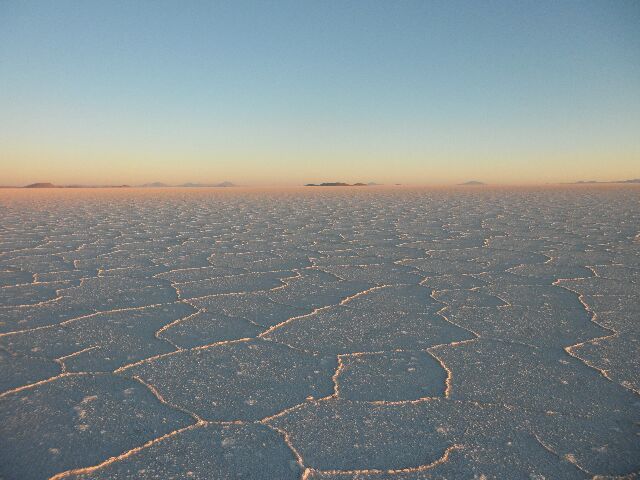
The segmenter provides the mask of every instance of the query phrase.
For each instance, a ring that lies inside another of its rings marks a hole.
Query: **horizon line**
[[[640,185],[640,178],[620,180],[583,180],[571,181],[493,182],[487,182],[475,180],[456,182],[410,183],[393,182],[383,183],[374,182],[360,183],[333,182],[270,184],[237,184],[228,181],[220,182],[186,182],[178,184],[167,184],[163,182],[146,182],[141,184],[125,183],[101,184],[82,183],[56,184],[49,182],[35,182],[27,184],[0,185],[1,189],[22,189],[39,190],[72,189],[110,188],[117,189],[130,188],[134,189],[141,188],[148,189],[187,188],[191,189],[202,188],[232,189],[239,188],[285,188],[308,187],[340,188],[351,187],[441,187],[461,186],[474,187],[492,186],[496,187],[521,186],[577,185]]]

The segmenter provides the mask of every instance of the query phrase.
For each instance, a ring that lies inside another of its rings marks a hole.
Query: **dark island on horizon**
[[[39,182],[31,184],[22,187],[0,187],[3,188],[18,188],[41,189],[79,188],[132,188],[131,185],[124,184],[122,185],[58,185],[48,182]],[[184,187],[235,187],[236,185],[228,181],[212,184],[204,184],[188,182],[188,183],[177,185],[171,185],[160,182],[155,182],[135,186],[139,188],[161,188]]]
[[[38,182],[23,186],[0,185],[2,189],[20,188],[31,189],[64,189],[97,188],[214,188],[237,187],[238,185],[228,181],[224,181],[217,183],[204,183],[188,182],[181,184],[171,185],[160,182],[154,182],[137,185],[130,185],[126,184],[118,185],[83,185],[79,184],[59,185],[49,182]],[[588,180],[582,180],[571,182],[558,183],[558,185],[577,185],[632,184],[640,184],[640,178],[610,181]],[[323,182],[321,183],[310,183],[303,185],[310,187],[354,187],[375,186],[384,185],[373,182],[365,183],[359,182],[351,184],[344,182]],[[477,180],[471,180],[466,182],[456,184],[459,186],[483,186],[488,184]],[[396,186],[401,185],[396,182]]]
[[[66,185],[62,186],[56,185],[52,183],[46,182],[39,182],[21,187],[16,187],[19,188],[40,189],[57,188],[55,189],[62,188],[130,188],[130,185],[99,185],[95,186],[77,185]]]
[[[460,185],[479,186],[486,185],[486,183],[479,181],[475,180],[471,180],[463,183],[458,184]]]
[[[588,181],[582,180],[575,182],[572,183],[577,184],[635,184],[640,183],[640,178],[635,178],[637,179],[618,180],[612,181],[602,181],[590,180]]]

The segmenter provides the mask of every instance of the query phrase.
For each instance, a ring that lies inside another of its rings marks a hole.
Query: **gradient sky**
[[[243,184],[293,184],[332,180],[422,184],[451,183],[474,179],[495,183],[526,183],[640,177],[640,2],[636,1],[443,1],[171,1],[0,1],[0,186],[45,181],[63,184],[80,183],[206,182],[228,180]]]

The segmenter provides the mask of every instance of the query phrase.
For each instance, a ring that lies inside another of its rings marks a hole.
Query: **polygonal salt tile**
[[[171,281],[173,283],[182,283],[209,279],[223,277],[238,275],[247,273],[245,269],[208,266],[210,267],[190,268],[186,268],[177,270],[173,270],[155,275],[155,278],[160,278]]]
[[[378,284],[379,285],[404,284],[418,284],[423,278],[422,273],[410,267],[391,263],[389,264],[363,266],[334,266],[324,267],[325,270],[336,275],[345,280],[359,281]]]
[[[288,319],[310,313],[314,309],[297,307],[281,304],[273,301],[263,292],[252,292],[252,293],[233,295],[222,295],[213,297],[194,299],[190,300],[190,304],[206,310],[212,314],[218,315],[218,314],[236,318],[241,318],[250,323],[259,325],[267,328],[278,324]]]
[[[436,292],[433,293],[433,298],[447,305],[454,310],[463,307],[497,307],[506,305],[504,301],[497,297],[478,290],[452,290]]]
[[[550,284],[560,279],[567,279],[583,277],[592,277],[594,272],[584,267],[577,266],[557,265],[553,263],[543,263],[545,264],[522,265],[512,268],[509,271],[517,275],[539,279],[545,283]]]
[[[0,271],[0,287],[24,284],[33,282],[34,278],[33,274],[29,272],[21,271]]]
[[[318,398],[330,395],[333,391],[332,375],[336,367],[336,359],[302,352],[271,342],[258,340],[221,344],[211,347],[180,352],[144,362],[121,371],[123,375],[138,376],[155,387],[167,401],[188,409],[209,420],[256,420],[303,402],[310,396]]]
[[[627,281],[623,281],[612,279],[594,277],[592,278],[567,280],[559,280],[558,285],[585,296],[585,300],[588,304],[588,298],[592,296],[619,296],[636,298],[640,289],[638,285]]]
[[[487,271],[486,266],[480,263],[476,263],[471,261],[465,261],[447,260],[431,258],[424,258],[420,259],[414,259],[402,260],[400,264],[414,267],[425,273],[424,276],[450,275],[457,274],[477,274]]]
[[[591,315],[583,310],[565,310],[557,307],[537,308],[531,308],[519,306],[507,306],[498,308],[487,308],[467,307],[448,310],[443,313],[451,322],[476,333],[481,337],[500,339],[534,345],[545,348],[555,347],[559,349],[597,337],[611,333],[591,321]]]
[[[147,306],[157,304],[174,302],[177,298],[176,292],[167,281],[157,279],[144,279],[109,277],[103,278],[91,278],[83,279],[80,286],[62,290],[58,293],[64,297],[68,297],[72,303],[90,308],[96,311],[103,311],[117,309]]]
[[[564,309],[565,311],[576,310],[584,310],[584,305],[580,302],[577,294],[563,288],[555,286],[517,286],[517,285],[505,287],[489,285],[481,288],[482,291],[499,297],[512,306],[524,306],[534,308],[554,307]]]
[[[368,283],[347,281],[319,282],[314,278],[309,278],[304,277],[289,279],[285,287],[268,292],[268,297],[274,302],[300,308],[317,308],[338,303],[356,294],[367,290],[374,285]]]
[[[535,433],[541,442],[560,457],[572,462],[593,475],[602,475],[609,478],[620,478],[628,475],[632,478],[633,474],[640,470],[640,423],[637,416],[631,418],[627,415],[618,413],[606,407],[585,418],[571,413],[551,415],[547,414],[530,415],[528,420],[531,431]],[[630,404],[631,408],[640,409],[640,403],[636,394],[634,404]]]
[[[344,355],[340,357],[341,367],[337,381],[340,398],[363,401],[389,401],[412,400],[424,397],[444,396],[446,384],[447,373],[439,362],[427,352],[419,351],[410,352],[395,352],[353,355]]]
[[[58,290],[70,285],[64,282],[57,282],[53,283],[31,284],[12,286],[8,286],[0,288],[0,304],[3,308],[22,305],[32,305],[50,301],[58,297]]]
[[[111,463],[89,473],[74,475],[70,478],[90,480],[160,479],[229,480],[242,478],[260,480],[292,480],[300,478],[300,468],[293,454],[280,435],[267,427],[259,424],[237,425],[210,425],[187,429],[143,449],[124,459]]]
[[[33,383],[44,379],[49,378],[61,373],[60,365],[50,360],[33,356],[21,355],[10,352],[0,348],[0,394],[11,389]]]
[[[341,354],[359,352],[371,352],[400,349],[407,350],[420,350],[434,345],[473,338],[472,334],[447,322],[437,314],[406,314],[396,313],[392,310],[374,311],[338,306],[328,308],[299,318],[266,333],[266,337],[304,350],[335,354]]]
[[[255,337],[265,329],[259,327],[242,318],[235,318],[224,315],[201,311],[172,326],[160,332],[158,336],[168,340],[182,348],[189,348],[211,344],[217,342],[251,337]]]
[[[425,278],[420,284],[437,291],[444,290],[471,289],[485,285],[485,282],[481,278],[481,276],[486,274],[481,274],[476,276],[466,275],[444,275]]]
[[[12,351],[51,359],[68,356],[64,361],[68,371],[111,371],[125,364],[130,363],[152,356],[176,350],[171,344],[155,337],[155,332],[172,321],[188,316],[195,310],[188,305],[177,303],[163,306],[96,314],[60,325],[0,337],[0,344]]]
[[[24,255],[14,256],[10,258],[4,257],[0,257],[0,267],[10,267],[15,268],[32,273],[39,273],[70,270],[74,269],[73,263],[65,261],[61,256],[55,254],[51,255],[44,254],[42,255]]]
[[[181,298],[185,299],[215,295],[234,293],[243,293],[255,291],[266,291],[277,287],[281,287],[285,285],[285,279],[294,275],[294,272],[269,272],[265,273],[256,273],[246,274],[228,277],[222,277],[184,283],[175,285]]]
[[[314,266],[324,269],[331,266],[362,266],[377,265],[383,263],[385,259],[377,256],[361,256],[354,254],[346,255],[347,252],[340,252],[342,255],[332,255],[312,256],[311,259]]]
[[[573,348],[571,352],[586,363],[606,372],[608,377],[626,388],[631,389],[640,395],[640,336],[636,334],[618,334],[584,343]]]
[[[452,371],[450,381],[450,398],[469,401],[494,402],[540,411],[552,411],[587,416],[607,411],[628,417],[630,422],[640,419],[640,405],[632,393],[603,377],[600,373],[565,353],[554,349],[543,349],[507,342],[478,339],[464,344],[439,346],[429,350]]]
[[[624,281],[635,283],[640,283],[640,268],[631,267],[624,265],[599,265],[590,267],[598,277],[607,278]]]
[[[135,381],[107,375],[93,376],[74,376],[62,377],[0,398],[0,438],[3,446],[0,450],[0,476],[9,479],[43,479],[65,470],[94,465],[193,422],[190,416],[162,404],[146,387]]]
[[[286,431],[294,447],[299,451],[307,467],[322,470],[342,470],[379,469],[384,470],[410,468],[432,463],[443,457],[451,444],[439,429],[439,419],[426,414],[421,405],[410,404],[400,405],[375,405],[366,402],[332,401],[315,402],[286,412],[282,415],[268,420],[268,424]]]
[[[433,299],[430,295],[431,291],[427,288],[417,285],[402,285],[398,286],[387,286],[370,289],[352,297],[343,302],[343,306],[364,312],[382,312],[399,315],[406,314],[430,314],[436,312],[442,308],[442,304]]]
[[[96,311],[88,305],[83,305],[74,300],[69,297],[61,297],[53,301],[37,305],[22,307],[14,307],[0,308],[0,333],[19,331],[37,327],[55,324],[71,319],[92,313]]]

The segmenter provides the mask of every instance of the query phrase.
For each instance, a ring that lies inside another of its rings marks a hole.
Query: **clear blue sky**
[[[537,182],[640,177],[640,1],[515,1],[511,2],[353,1],[186,1],[59,1],[0,1],[0,185],[46,181],[66,183],[221,181],[227,179],[243,184],[288,184],[330,180],[427,183],[456,182],[476,178],[491,182]]]

